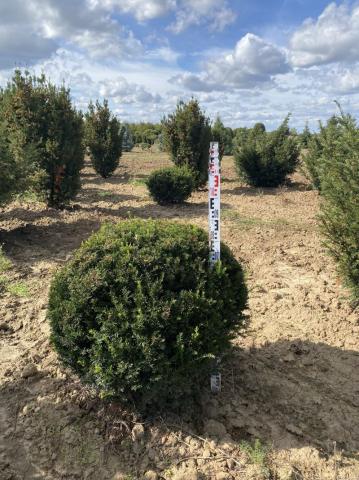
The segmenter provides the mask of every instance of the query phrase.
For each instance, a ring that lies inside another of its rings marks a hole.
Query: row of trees
[[[0,202],[4,202],[16,194],[31,190],[53,207],[61,207],[76,195],[80,187],[80,171],[83,166],[86,149],[90,155],[95,170],[104,177],[110,176],[117,167],[121,155],[124,130],[119,122],[110,112],[107,102],[90,104],[85,116],[72,105],[69,88],[53,86],[43,75],[39,77],[32,76],[26,72],[16,71],[12,79],[5,88],[0,90],[0,166],[1,170],[0,185]]]

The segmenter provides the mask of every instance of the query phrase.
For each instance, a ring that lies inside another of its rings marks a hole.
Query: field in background
[[[195,425],[186,419],[156,420],[139,428],[130,436],[134,422],[113,406],[105,409],[89,389],[81,386],[77,379],[61,368],[49,344],[49,328],[45,318],[48,289],[53,272],[70,258],[75,248],[105,221],[120,221],[127,217],[158,218],[194,223],[207,229],[207,191],[196,192],[187,204],[168,208],[155,205],[148,196],[144,181],[152,170],[170,164],[166,154],[143,152],[124,154],[115,176],[105,180],[96,176],[89,165],[82,171],[83,189],[70,209],[62,211],[47,209],[40,203],[14,202],[0,212],[0,242],[12,266],[0,273],[7,285],[0,299],[0,429],[5,435],[0,438],[0,479],[79,479],[144,478],[144,472],[161,473],[163,478],[196,478],[196,471],[212,479],[355,480],[359,478],[359,328],[357,314],[351,310],[332,263],[325,252],[317,226],[318,196],[298,173],[293,177],[291,187],[259,190],[242,185],[236,178],[232,158],[226,157],[223,162],[222,209],[222,237],[246,267],[250,292],[250,324],[247,337],[236,339],[234,357],[224,366],[224,390],[217,398],[205,393],[203,400],[204,412]],[[262,441],[254,446],[256,437]]]

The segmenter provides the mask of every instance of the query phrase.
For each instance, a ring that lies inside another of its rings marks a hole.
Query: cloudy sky
[[[196,96],[212,119],[219,113],[227,126],[246,126],[262,120],[269,128],[275,127],[288,112],[292,113],[291,125],[301,129],[307,120],[314,129],[319,119],[325,119],[337,111],[333,101],[338,99],[345,110],[359,117],[359,1],[331,2],[320,0],[0,0],[0,84],[4,85],[16,66],[25,67],[36,74],[43,71],[56,83],[65,82],[71,89],[73,99],[80,108],[85,109],[90,99],[108,98],[113,109],[123,121],[157,121],[174,108],[178,100]]]

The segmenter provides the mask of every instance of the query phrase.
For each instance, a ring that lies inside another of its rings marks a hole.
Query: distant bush
[[[58,87],[50,83],[44,75],[37,77],[17,70],[6,88],[1,91],[1,109],[10,156],[16,166],[24,166],[24,170],[31,185],[47,202],[49,206],[59,207],[75,196],[80,187],[80,170],[83,165],[84,152],[83,147],[83,122],[82,117],[71,104],[70,91],[64,87]]]
[[[51,285],[48,314],[51,325],[52,341],[65,365],[69,366],[87,382],[94,384],[103,396],[114,397],[141,407],[156,407],[183,403],[183,398],[196,392],[203,381],[208,382],[208,376],[211,361],[230,347],[230,340],[244,325],[243,310],[246,306],[247,292],[241,267],[228,248],[222,244],[222,261],[213,269],[209,263],[208,234],[195,226],[159,221],[130,220],[114,225],[106,225],[83,244],[69,263],[57,273]]]
[[[240,177],[250,185],[257,187],[277,187],[285,182],[287,175],[293,173],[298,163],[299,155],[299,149],[296,141],[289,136],[288,121],[287,117],[280,127],[275,132],[267,133],[259,129],[256,135],[249,135],[246,143],[236,150],[235,159],[237,170]]]
[[[124,124],[121,128],[122,131],[120,133],[122,136],[122,151],[125,152],[131,152],[134,146],[134,142],[131,130],[128,124]]]
[[[123,131],[118,120],[112,114],[108,106],[107,100],[104,100],[103,106],[97,101],[95,105],[90,102],[86,116],[85,141],[89,151],[92,164],[96,172],[104,178],[111,176],[118,166],[120,158],[122,154],[122,140]]]
[[[212,141],[219,142],[220,152],[220,159],[222,159],[224,155],[233,155],[233,133],[231,128],[225,127],[219,116],[217,118],[212,128]]]
[[[153,172],[148,178],[146,183],[151,196],[158,204],[168,204],[183,203],[188,198],[189,198],[194,188],[194,176],[192,171],[188,166],[179,167],[175,167],[169,168],[165,168]]]
[[[167,149],[171,154],[173,162],[179,166],[188,165],[195,172],[195,187],[198,188],[205,185],[208,175],[208,165],[209,149],[211,138],[211,127],[208,119],[201,110],[197,100],[192,99],[186,105],[183,101],[178,103],[176,111],[163,120],[163,127],[164,141]]]
[[[339,270],[348,285],[352,290],[354,299],[359,302],[359,131],[355,121],[351,116],[343,114],[336,119],[335,128],[328,129],[325,135],[321,137],[321,147],[322,145],[320,184],[323,199],[321,220],[322,224],[322,229],[327,239],[327,246],[338,264]]]

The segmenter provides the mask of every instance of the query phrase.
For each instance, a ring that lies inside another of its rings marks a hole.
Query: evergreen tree
[[[206,183],[208,174],[208,155],[211,138],[211,129],[209,120],[201,110],[197,100],[193,99],[187,103],[179,102],[176,111],[163,120],[163,128],[165,144],[172,157],[175,164],[180,166],[186,164],[194,171],[196,188],[203,186]]]
[[[326,135],[321,138],[322,151],[321,158],[322,166],[320,178],[321,190],[323,198],[321,219],[323,232],[326,237],[329,250],[337,262],[339,270],[348,285],[352,290],[355,301],[359,302],[359,131],[355,121],[351,116],[343,114],[330,122]]]
[[[80,170],[83,165],[84,152],[83,147],[83,122],[82,117],[71,104],[70,91],[63,86],[58,87],[50,83],[44,75],[38,77],[32,76],[27,72],[17,70],[12,79],[2,93],[2,111],[9,151],[15,165],[24,166],[24,171],[33,188],[42,195],[50,206],[59,207],[74,197],[80,187]]]
[[[105,99],[103,105],[97,101],[95,105],[90,102],[86,116],[86,127],[85,132],[86,146],[88,147],[92,164],[96,172],[104,178],[111,176],[118,166],[120,158],[122,154],[122,140],[123,131],[120,127],[120,123],[112,114],[108,106],[108,101]]]
[[[121,128],[123,129],[120,133],[122,136],[122,151],[125,152],[129,152],[133,149],[134,145],[134,143],[132,133],[128,124],[124,124]]]

